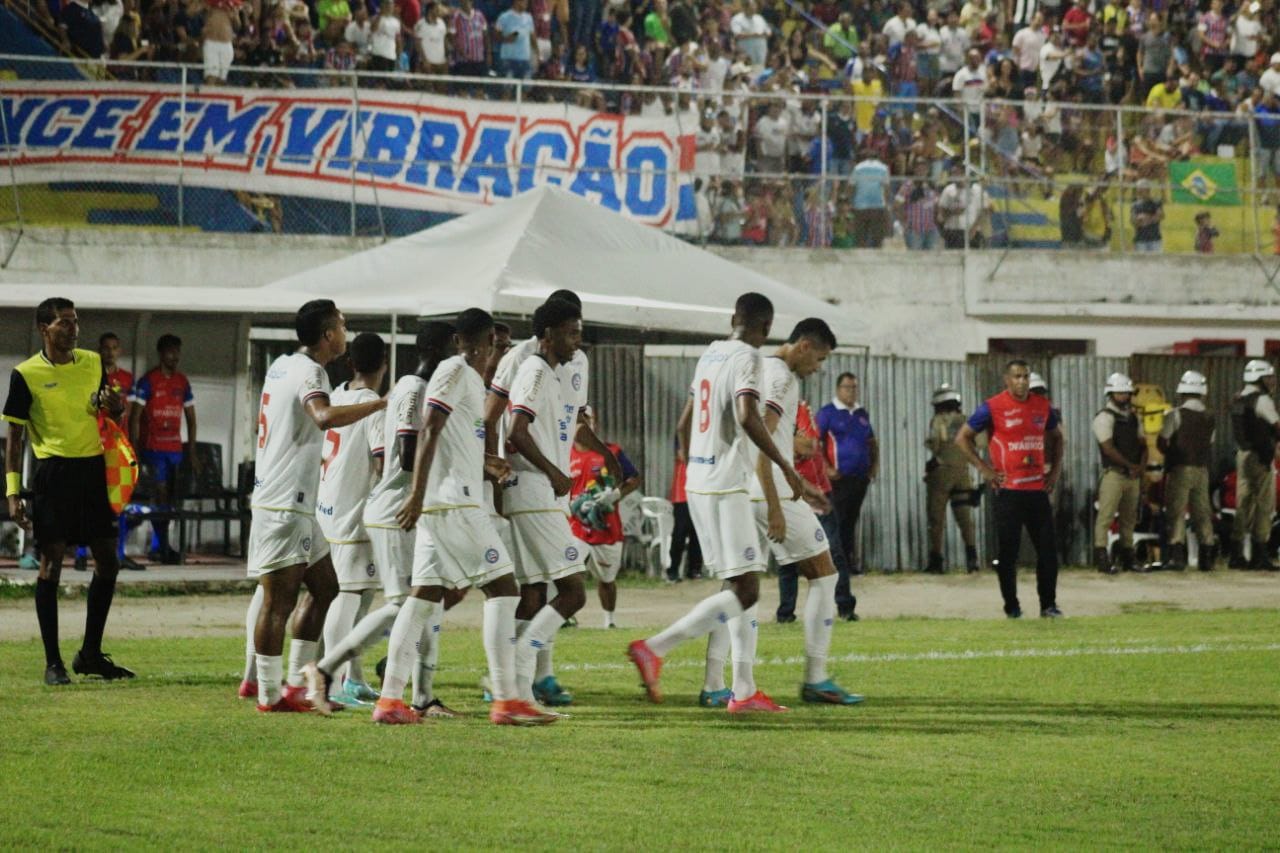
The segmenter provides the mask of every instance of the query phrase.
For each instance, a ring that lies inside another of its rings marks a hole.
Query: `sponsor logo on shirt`
[[[490,548],[486,550],[484,557],[487,563],[494,564],[499,560],[499,553],[497,549],[493,548]]]
[[[744,551],[744,558],[749,561],[754,561],[756,558],[756,550],[752,547],[748,546]]]
[[[579,553],[576,547],[570,546],[566,548],[564,553],[567,560],[574,561],[578,559]]]
[[[366,567],[366,573],[368,577],[373,578],[376,573],[376,569],[375,564],[371,562]]]
[[[312,541],[310,537],[305,537],[302,541],[301,545],[304,552],[309,552],[311,548]]]
[[[335,510],[333,506],[327,506],[317,503],[317,513],[330,517],[334,515]]]
[[[580,373],[574,373],[571,379],[571,385],[575,391],[581,390],[582,377]]]

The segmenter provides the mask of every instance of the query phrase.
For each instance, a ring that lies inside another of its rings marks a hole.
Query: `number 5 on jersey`
[[[261,448],[265,447],[268,433],[268,424],[266,410],[270,400],[270,393],[263,393],[261,397],[259,418],[258,419],[258,447]]]

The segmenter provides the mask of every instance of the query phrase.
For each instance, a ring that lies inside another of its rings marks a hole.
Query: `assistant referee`
[[[58,645],[58,586],[67,545],[88,545],[95,560],[95,574],[88,591],[84,642],[71,663],[74,673],[110,679],[132,678],[135,673],[114,663],[101,649],[102,637],[113,597],[119,566],[116,550],[117,521],[108,498],[106,471],[97,418],[99,408],[118,418],[124,403],[107,379],[98,353],[76,348],[79,331],[77,312],[71,300],[50,297],[36,307],[35,320],[43,342],[42,350],[13,369],[2,419],[10,423],[5,456],[7,502],[11,519],[33,533],[41,561],[34,599],[46,658],[45,684],[70,684]],[[37,460],[29,515],[21,497],[24,441],[29,440]]]

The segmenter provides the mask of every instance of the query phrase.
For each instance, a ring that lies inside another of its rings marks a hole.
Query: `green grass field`
[[[53,691],[38,684],[40,658],[36,642],[0,644],[0,711],[3,715],[1,846],[139,848],[416,846],[422,848],[618,849],[907,847],[1274,848],[1280,840],[1280,621],[1274,611],[1229,611],[1024,621],[897,620],[838,625],[832,671],[868,702],[852,708],[802,706],[785,715],[737,719],[692,705],[702,677],[701,644],[679,648],[664,674],[667,703],[647,705],[621,649],[639,631],[564,630],[556,647],[561,680],[579,696],[572,718],[545,729],[501,729],[485,722],[475,685],[484,664],[477,631],[446,632],[437,694],[472,717],[411,727],[377,728],[363,712],[334,716],[262,715],[234,696],[242,647],[236,639],[119,640],[108,645],[118,660],[142,673],[132,684],[81,684]],[[800,626],[762,625],[758,681],[777,698],[795,698],[803,641]]]

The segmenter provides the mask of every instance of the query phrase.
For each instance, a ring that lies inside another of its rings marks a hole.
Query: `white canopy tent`
[[[273,303],[288,291],[302,298],[331,298],[349,313],[385,313],[412,316],[443,316],[475,305],[496,314],[529,316],[555,289],[572,288],[582,299],[585,319],[592,323],[724,335],[735,299],[744,292],[757,291],[769,297],[776,307],[775,336],[784,335],[797,320],[809,316],[824,317],[845,345],[861,337],[865,327],[842,310],[658,230],[633,221],[558,188],[543,187],[435,227],[277,281],[263,288]]]

